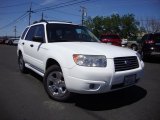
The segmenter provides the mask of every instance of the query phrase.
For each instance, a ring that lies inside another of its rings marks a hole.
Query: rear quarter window
[[[25,36],[27,31],[28,31],[29,28],[27,27],[22,34],[21,39],[24,39]]]

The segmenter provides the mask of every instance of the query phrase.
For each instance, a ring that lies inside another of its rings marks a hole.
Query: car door
[[[30,28],[29,33],[28,31],[28,36],[26,36],[27,43],[26,41],[25,46],[25,52],[28,59],[28,61],[27,61],[30,66],[37,70],[41,72],[43,72],[43,62],[44,56],[46,49],[43,48],[43,47],[45,43],[44,25],[40,24],[41,25],[36,25]],[[44,38],[42,39],[44,40],[40,42],[40,41],[38,42],[33,39],[36,36]]]
[[[23,41],[21,41],[21,43],[23,46],[23,56],[26,63],[31,63],[32,59],[30,55],[30,54],[32,51],[30,50],[32,50],[30,46],[29,46],[32,42],[32,37],[34,36],[35,26],[31,26],[28,31]]]

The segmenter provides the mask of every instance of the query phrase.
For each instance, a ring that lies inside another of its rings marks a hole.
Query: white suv
[[[17,50],[19,67],[21,72],[26,72],[27,68],[32,70],[40,75],[44,78],[44,86],[46,91],[51,98],[60,101],[64,101],[71,97],[71,93],[94,94],[103,93],[131,86],[137,83],[142,76],[143,72],[144,64],[137,52],[124,48],[119,47],[105,44],[100,42],[86,27],[65,22],[40,22],[34,24],[27,27],[23,33],[19,41]]]

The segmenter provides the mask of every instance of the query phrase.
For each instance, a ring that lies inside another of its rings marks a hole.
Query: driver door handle
[[[30,47],[34,47],[33,43],[32,45],[31,43]]]

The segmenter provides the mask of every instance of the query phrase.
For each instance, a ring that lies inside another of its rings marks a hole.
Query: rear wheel
[[[44,76],[44,86],[46,91],[50,97],[51,98],[58,101],[65,101],[69,99],[71,95],[71,93],[67,90],[64,79],[63,74],[59,66],[57,65],[52,65],[52,66],[48,68]]]
[[[137,51],[138,50],[138,46],[136,45],[132,45],[131,48],[132,50]]]
[[[27,72],[27,68],[25,66],[25,62],[24,62],[22,54],[20,54],[18,58],[18,62],[19,68],[22,73],[26,73]]]

